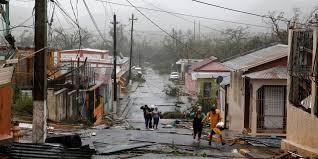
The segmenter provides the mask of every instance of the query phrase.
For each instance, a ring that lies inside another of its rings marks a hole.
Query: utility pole
[[[138,19],[136,18],[134,18],[134,14],[132,14],[132,18],[128,20],[131,20],[131,37],[130,52],[130,59],[129,68],[128,83],[130,82],[131,78],[131,74],[132,60],[133,46],[133,29],[134,21]]]
[[[47,97],[47,57],[46,53],[47,41],[47,0],[35,0],[35,34],[34,38],[35,46],[35,51],[40,51],[36,53],[33,59],[33,92],[32,90],[33,96],[33,120],[32,141],[34,143],[44,143],[46,138],[47,132],[47,107],[46,103]]]
[[[193,35],[194,37],[194,42],[195,40],[195,39],[196,35],[195,37],[196,31],[196,23],[194,19],[194,31]]]
[[[201,29],[200,20],[198,24],[199,25],[198,28],[198,37],[199,41],[200,39],[201,35],[200,37],[201,31]]]
[[[116,16],[114,13],[113,20],[113,26],[114,30],[113,37],[113,91],[114,89],[113,96],[113,110],[114,116],[116,116],[117,110],[117,79],[116,74],[117,58],[117,38],[116,36],[117,32],[117,28],[116,30],[118,22],[116,20]]]

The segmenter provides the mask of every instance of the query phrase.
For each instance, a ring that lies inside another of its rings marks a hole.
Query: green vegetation
[[[16,97],[14,103],[13,108],[13,112],[17,114],[30,115],[32,115],[33,107],[33,102],[32,97],[25,94],[24,95],[20,95]]]

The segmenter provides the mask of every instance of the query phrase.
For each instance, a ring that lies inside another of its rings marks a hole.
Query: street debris
[[[51,143],[60,144],[64,146],[64,147],[73,148],[79,147],[83,145],[82,144],[81,137],[78,135],[63,135],[61,136],[49,137],[44,141],[47,143]]]
[[[95,150],[91,149],[87,146],[82,146],[74,148],[67,148],[63,146],[54,144],[42,144],[22,143],[11,143],[13,144],[6,145],[1,147],[1,148],[4,152],[4,154],[7,154],[9,158],[17,158],[21,159],[26,158],[24,159],[31,158],[50,158],[54,159],[59,158],[80,158],[82,159],[87,158],[91,158],[92,155],[95,154]]]
[[[261,147],[280,148],[280,145],[282,138],[270,136],[256,136],[242,135],[238,135],[238,138],[245,141],[250,144],[254,146]]]
[[[126,151],[136,149],[138,148],[150,146],[154,144],[155,143],[137,143],[135,144],[123,145],[107,146],[108,147],[101,146],[103,147],[94,145],[96,148],[98,156],[99,155],[108,155],[118,153],[124,151]]]

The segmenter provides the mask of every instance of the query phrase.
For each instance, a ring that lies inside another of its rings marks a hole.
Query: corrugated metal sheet
[[[224,65],[222,63],[210,60],[211,61],[206,64],[195,69],[194,70],[194,71],[201,72],[225,72],[229,71],[227,72],[231,71]]]
[[[29,159],[33,158],[46,159],[50,158],[55,159],[59,158],[78,159],[84,159],[91,158],[94,153],[95,155],[95,150],[91,149],[87,146],[83,146],[78,148],[66,148],[60,145],[54,144],[41,144],[21,143],[14,143],[12,144],[1,148],[5,149],[5,156],[15,159]]]
[[[284,57],[288,55],[288,46],[286,45],[279,44],[272,46],[256,51],[240,56],[237,57],[224,62],[222,63],[226,66],[232,69],[236,70],[241,69],[248,66],[265,63],[268,62]]]
[[[15,67],[12,66],[8,67],[0,68],[0,86],[11,82],[12,77],[14,68]]]
[[[287,79],[288,74],[287,69],[288,68],[283,66],[279,66],[277,67],[272,68],[265,70],[256,72],[244,75],[244,77],[248,77],[252,79]]]

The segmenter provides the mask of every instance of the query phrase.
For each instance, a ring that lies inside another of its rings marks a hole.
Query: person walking
[[[161,113],[156,106],[153,112],[152,111],[154,122],[154,129],[156,129],[157,131],[159,122],[160,117],[160,113]]]
[[[152,121],[153,117],[154,105],[151,105],[149,109],[148,119],[149,121],[149,126],[150,130],[153,130],[153,122],[152,124],[153,119]]]
[[[142,106],[139,108],[143,110],[143,112],[145,123],[145,128],[148,129],[149,127],[149,115],[148,115],[150,110],[149,109],[148,105],[143,105],[145,106]]]
[[[193,138],[195,141],[197,134],[198,136],[198,142],[200,142],[202,131],[203,126],[202,121],[205,117],[205,115],[202,111],[202,108],[199,106],[197,110],[195,111],[197,112],[192,112],[190,115],[190,116],[193,120]]]
[[[211,145],[213,135],[217,134],[218,135],[222,145],[226,144],[223,142],[222,133],[222,132],[219,126],[217,126],[220,121],[221,123],[222,118],[219,113],[220,112],[216,112],[216,109],[214,105],[208,113],[206,117],[205,117],[202,121],[203,126],[205,123],[209,121],[210,122],[210,126],[211,132],[209,139],[209,145]]]

